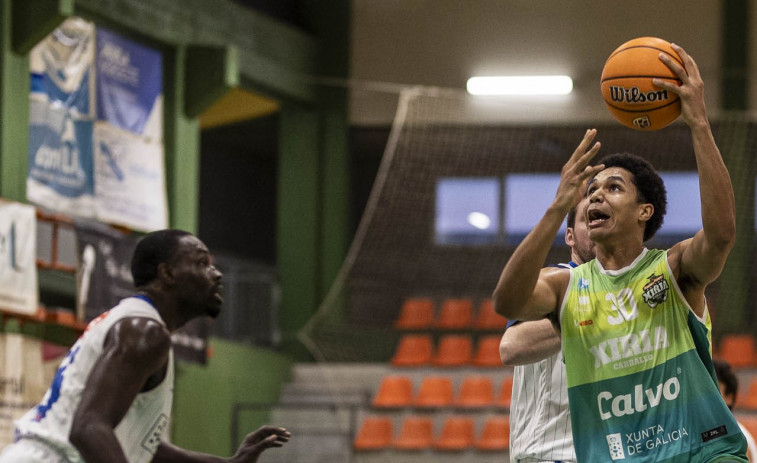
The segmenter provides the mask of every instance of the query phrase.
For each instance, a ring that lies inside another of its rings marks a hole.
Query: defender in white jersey
[[[621,154],[607,159],[608,164],[589,165],[601,146],[593,141],[597,131],[590,129],[563,168],[555,199],[536,226],[516,248],[502,272],[493,296],[497,312],[511,319],[532,320],[559,313],[568,384],[577,459],[589,462],[622,459],[641,462],[746,462],[746,441],[718,393],[705,330],[705,288],[719,276],[735,240],[735,201],[730,176],[712,134],[706,112],[703,81],[695,61],[680,46],[672,45],[678,57],[660,53],[659,58],[676,76],[675,82],[653,78],[653,84],[680,98],[682,120],[689,126],[699,181],[702,227],[693,237],[674,244],[668,251],[648,251],[644,245],[661,226],[666,206],[664,186],[656,170],[641,158]],[[590,237],[595,244],[596,260],[573,269],[539,273],[564,216],[584,195],[590,199],[587,215]],[[645,342],[652,329],[656,330],[658,343]],[[586,190],[581,187],[586,179],[591,179]],[[647,439],[654,430],[662,434]],[[671,438],[663,433],[679,432]]]
[[[256,461],[264,449],[283,445],[291,435],[284,428],[264,427],[248,435],[233,458],[226,459],[181,449],[162,440],[170,418],[173,395],[174,369],[170,334],[190,320],[200,316],[218,316],[221,306],[221,272],[216,269],[206,246],[197,238],[187,232],[176,230],[162,230],[146,235],[137,245],[130,265],[137,293],[91,322],[81,337],[72,347],[58,369],[51,386],[40,404],[29,411],[16,423],[15,442],[0,454],[0,463],[125,463],[170,462],[204,463],[226,461],[237,463]]]
[[[512,396],[510,410],[510,441],[509,454],[511,463],[534,462],[576,462],[571,428],[565,367],[560,349],[561,343],[559,335],[550,319],[546,319],[524,322],[510,321],[500,343],[500,356],[504,366],[514,366]],[[569,263],[546,268],[542,271],[553,271],[555,267],[570,268],[594,258],[594,245],[589,238],[585,217],[589,199],[585,198],[568,214],[565,241],[571,251],[571,259]]]

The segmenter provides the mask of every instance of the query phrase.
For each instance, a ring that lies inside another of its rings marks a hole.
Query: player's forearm
[[[544,313],[531,313],[527,305],[532,296],[538,280],[540,272],[552,243],[567,212],[564,208],[558,205],[552,205],[536,226],[517,247],[503,269],[493,295],[494,308],[497,313],[511,319],[528,320],[544,315]]]
[[[107,425],[94,422],[90,422],[82,425],[74,425],[70,434],[69,438],[71,442],[80,454],[83,460],[89,463],[129,463],[112,429]]]
[[[225,463],[227,459],[207,454],[189,451],[164,442],[161,442],[152,461],[155,463]]]
[[[720,152],[714,140],[708,122],[704,120],[691,125],[692,139],[698,168],[703,228],[705,238],[711,246],[730,249],[735,239],[736,228],[735,223],[735,203],[733,187],[729,173],[724,163]]]
[[[561,341],[550,320],[545,319],[536,321],[520,323],[512,326],[505,331],[499,347],[501,362],[506,366],[513,366],[529,364],[545,359],[559,352],[561,345]]]

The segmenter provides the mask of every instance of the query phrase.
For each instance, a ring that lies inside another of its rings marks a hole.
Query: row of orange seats
[[[474,341],[472,336],[448,334],[441,337],[435,350],[434,342],[431,335],[421,334],[408,334],[401,337],[390,363],[397,367],[414,367],[425,366],[448,367],[472,366],[490,368],[497,368],[502,367],[499,351],[500,335],[487,335],[479,338],[474,349]]]
[[[472,418],[461,416],[450,416],[446,418],[438,436],[434,435],[432,418],[424,416],[409,416],[405,417],[398,435],[394,437],[393,422],[390,417],[374,416],[369,416],[363,422],[354,443],[354,448],[359,451],[376,450],[391,448],[399,450],[421,450],[432,448],[439,450],[452,450],[456,451],[471,448],[490,451],[501,451],[509,448],[509,418],[505,416],[490,417],[485,423],[479,437],[475,438],[474,423]]]
[[[492,406],[509,407],[511,402],[512,388],[512,376],[506,377],[501,383],[496,398],[494,393],[495,389],[490,377],[481,375],[473,375],[463,378],[459,392],[454,395],[452,379],[446,376],[429,376],[422,378],[417,394],[413,394],[413,384],[410,377],[391,375],[383,378],[378,390],[372,401],[373,406],[379,408],[390,408],[417,407],[421,408],[446,407],[478,408]]]
[[[476,315],[474,317],[473,303],[471,299],[459,298],[449,298],[442,302],[437,316],[434,301],[429,298],[411,298],[404,301],[399,315],[394,324],[395,329],[404,330],[418,330],[435,329],[444,330],[467,329],[492,330],[501,330],[505,328],[507,320],[494,311],[492,299],[486,299],[480,302]]]

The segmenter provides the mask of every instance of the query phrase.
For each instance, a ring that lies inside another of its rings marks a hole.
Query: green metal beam
[[[234,46],[238,51],[239,70],[246,83],[256,90],[271,96],[306,103],[313,102],[315,97],[313,87],[302,77],[314,73],[316,62],[316,42],[314,38],[299,29],[282,23],[229,0],[184,0],[180,2],[173,0],[75,0],[75,13],[106,27],[110,27],[122,33],[140,36],[165,45],[182,45],[199,44],[221,47]]]
[[[750,0],[723,0],[722,5],[722,46],[721,50],[722,64],[722,73],[721,96],[723,109],[730,110],[746,110],[748,105],[749,69],[750,4]]]
[[[239,73],[237,48],[230,46],[224,47],[191,45],[187,47],[184,74],[185,87],[184,98],[184,107],[187,117],[197,117],[217,100],[233,88],[239,85]]]
[[[26,54],[41,40],[56,28],[67,18],[73,15],[74,7],[74,0],[12,0],[12,46],[14,51],[19,54]]]

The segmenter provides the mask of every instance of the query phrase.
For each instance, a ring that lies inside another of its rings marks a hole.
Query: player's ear
[[[165,283],[171,284],[174,280],[173,268],[169,263],[163,262],[158,265],[157,272],[157,278],[161,281]]]
[[[639,212],[639,220],[645,222],[649,220],[653,216],[654,212],[654,206],[650,203],[646,203],[641,205]]]
[[[572,248],[575,244],[575,240],[574,231],[572,227],[568,227],[566,230],[565,235],[565,241],[566,245]]]

